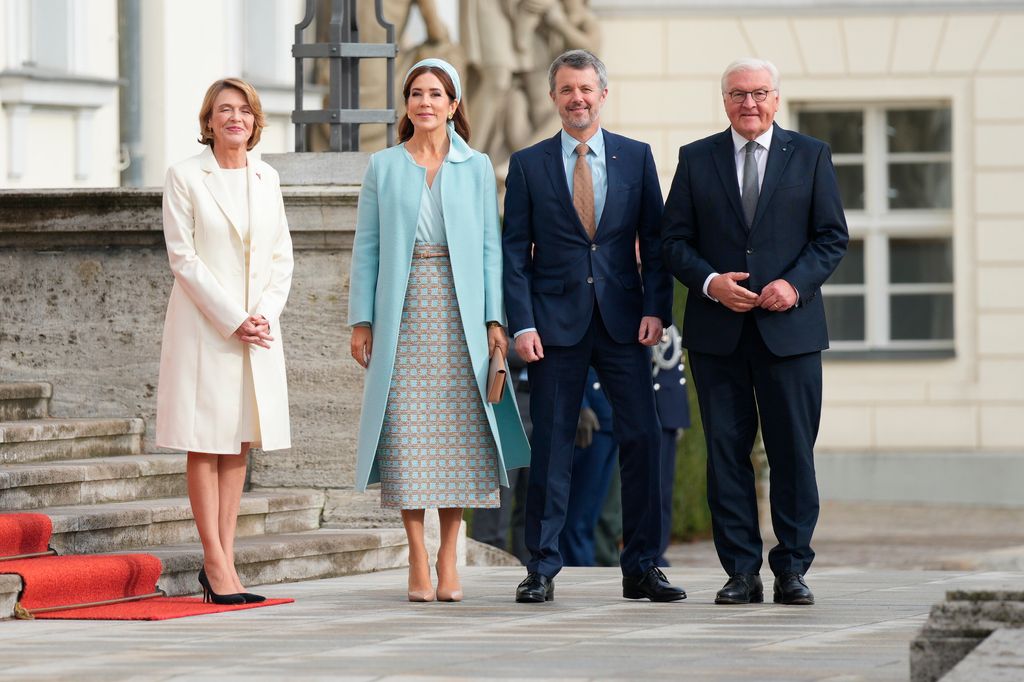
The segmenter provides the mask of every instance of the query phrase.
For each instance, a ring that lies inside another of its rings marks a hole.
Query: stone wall
[[[49,381],[54,385],[53,416],[139,416],[147,422],[146,449],[154,451],[155,403],[163,319],[172,279],[163,245],[159,189],[0,191],[0,381]],[[344,321],[358,187],[350,186],[285,188],[285,201],[293,238],[296,261],[292,292],[281,322],[288,368],[293,447],[290,451],[254,454],[252,480],[256,485],[349,488],[353,485],[355,442],[362,387],[362,370],[348,357],[349,333]]]

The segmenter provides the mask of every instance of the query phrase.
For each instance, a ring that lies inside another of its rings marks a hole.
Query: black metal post
[[[311,24],[316,13],[316,0],[306,0],[306,12],[302,22],[295,26],[295,43],[291,51],[296,62],[295,83],[296,103],[292,118],[296,128],[296,152],[306,151],[305,136],[307,123],[328,123],[330,127],[329,146],[332,151],[357,151],[359,146],[359,125],[366,123],[382,123],[387,125],[388,145],[394,142],[395,111],[394,94],[394,66],[397,49],[394,39],[394,26],[383,18],[383,0],[375,0],[376,20],[386,30],[387,43],[360,44],[355,0],[319,0],[331,2],[331,16],[328,28],[328,43],[303,44],[303,31]],[[387,109],[361,109],[359,105],[359,60],[364,58],[385,58],[387,62]],[[302,103],[304,82],[302,60],[308,58],[329,58],[329,81],[328,108],[324,110],[303,110]]]

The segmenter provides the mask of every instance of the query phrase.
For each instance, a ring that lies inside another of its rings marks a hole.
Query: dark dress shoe
[[[538,573],[529,573],[527,577],[518,586],[516,592],[516,602],[521,603],[542,603],[546,601],[552,601],[554,597],[554,586],[553,579]]]
[[[646,598],[653,602],[670,602],[686,599],[686,593],[682,588],[671,585],[663,572],[655,566],[651,566],[640,578],[626,576],[622,578],[623,592],[623,597],[629,599],[639,599]]]
[[[811,605],[815,602],[813,594],[806,584],[803,576],[797,573],[783,573],[775,578],[774,587],[774,602],[790,605]]]
[[[725,604],[729,605],[736,604],[763,603],[763,585],[759,574],[736,574],[731,576],[722,589],[716,593],[715,604]]]

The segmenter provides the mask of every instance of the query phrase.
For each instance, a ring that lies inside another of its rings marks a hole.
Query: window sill
[[[65,108],[97,108],[116,102],[115,95],[121,81],[40,70],[0,70],[0,98],[5,106],[16,105],[26,105]]]

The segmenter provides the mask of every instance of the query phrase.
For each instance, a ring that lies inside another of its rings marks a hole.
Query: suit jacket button
[[[754,253],[754,251],[752,248],[748,248],[745,252],[749,255]]]
[[[593,284],[594,280],[594,278],[592,277],[588,277],[586,281],[587,281],[588,284]]]
[[[598,245],[594,244],[592,244],[591,247],[591,251],[593,252],[598,250]]]

